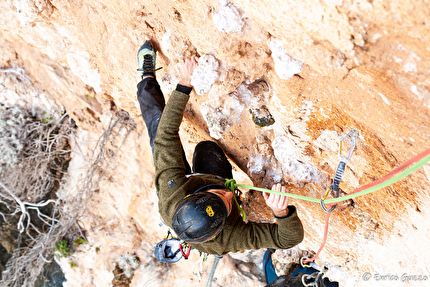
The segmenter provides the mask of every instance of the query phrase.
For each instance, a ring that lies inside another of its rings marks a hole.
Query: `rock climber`
[[[164,222],[174,230],[178,237],[188,243],[194,248],[205,253],[222,255],[231,252],[243,251],[249,249],[271,248],[282,249],[291,248],[302,241],[304,235],[303,228],[295,207],[288,204],[288,197],[279,195],[264,193],[265,202],[273,211],[277,224],[243,222],[231,191],[224,186],[226,178],[232,179],[232,168],[223,151],[214,141],[201,141],[195,148],[192,162],[193,166],[192,171],[186,159],[178,132],[189,96],[192,90],[191,77],[198,60],[195,56],[187,59],[180,69],[180,79],[176,89],[172,93],[166,105],[162,92],[155,76],[156,51],[150,41],[146,41],[140,48],[137,55],[142,80],[137,86],[138,90],[137,95],[143,117],[148,131],[155,164],[155,184],[159,200],[159,211]],[[277,183],[272,189],[286,193],[286,188]]]

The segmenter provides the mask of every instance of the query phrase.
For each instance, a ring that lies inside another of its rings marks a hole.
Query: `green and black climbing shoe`
[[[156,53],[154,48],[151,42],[150,41],[146,41],[140,48],[137,55],[138,61],[138,71],[140,71],[142,77],[145,76],[151,75],[155,77],[155,73]]]

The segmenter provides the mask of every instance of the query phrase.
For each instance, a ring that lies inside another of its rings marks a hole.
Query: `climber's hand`
[[[180,67],[180,79],[179,84],[184,86],[191,87],[192,87],[191,82],[191,76],[195,67],[197,66],[197,62],[198,58],[199,57],[193,56],[192,57],[186,60],[184,64]]]
[[[288,208],[288,197],[286,196],[275,194],[267,193],[263,192],[263,195],[267,205],[271,208],[273,212],[276,217],[282,217],[287,216],[289,211]],[[287,193],[286,189],[283,185],[281,190],[281,184],[279,184],[279,183],[272,186],[272,190],[277,191],[283,191],[281,192]]]

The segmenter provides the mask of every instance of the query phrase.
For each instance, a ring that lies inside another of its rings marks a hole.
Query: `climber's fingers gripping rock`
[[[180,66],[180,79],[179,84],[184,86],[191,87],[192,87],[191,82],[191,76],[197,64],[198,57],[194,56],[193,56],[185,60],[184,64]]]
[[[286,196],[276,194],[266,193],[264,191],[263,195],[267,205],[271,208],[273,212],[276,217],[282,217],[287,216],[289,211],[288,208],[288,197]],[[272,186],[272,190],[287,193],[287,191],[285,187],[278,183]]]

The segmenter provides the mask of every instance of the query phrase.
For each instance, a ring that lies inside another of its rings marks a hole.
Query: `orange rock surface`
[[[181,130],[185,150],[190,159],[195,143],[215,136],[234,164],[238,182],[268,187],[283,177],[293,193],[319,198],[332,181],[338,163],[337,148],[339,137],[355,127],[360,133],[357,147],[349,162],[341,186],[343,194],[381,177],[430,145],[430,7],[427,1],[349,0],[260,1],[234,0],[234,5],[213,0],[117,1],[15,0],[0,2],[1,47],[6,53],[0,57],[2,67],[9,67],[12,60],[23,66],[36,84],[57,103],[63,106],[82,129],[97,133],[102,131],[106,112],[118,109],[126,110],[137,123],[137,129],[132,133],[108,182],[94,200],[97,204],[92,213],[99,221],[88,220],[86,227],[95,245],[103,245],[99,256],[80,255],[90,263],[74,269],[66,267],[67,286],[105,286],[101,282],[113,274],[113,261],[122,253],[134,251],[161,284],[174,281],[176,286],[199,286],[190,273],[193,263],[187,262],[182,266],[165,266],[142,258],[151,256],[153,247],[165,233],[158,220],[151,151],[136,96],[136,85],[140,79],[137,70],[136,51],[145,40],[151,39],[158,50],[157,66],[164,68],[156,73],[167,99],[178,80],[178,67],[188,56],[210,54],[220,62],[219,77],[205,95],[192,94]],[[328,240],[320,259],[342,267],[345,286],[383,286],[374,280],[366,283],[360,279],[363,273],[430,275],[426,260],[430,255],[426,240],[430,235],[428,207],[430,203],[430,164],[408,177],[380,191],[340,204],[331,218]],[[290,201],[297,206],[305,228],[305,239],[300,248],[317,251],[322,239],[325,214],[318,204],[295,200]],[[258,278],[234,267],[230,258],[220,265],[218,286],[262,286]],[[280,40],[289,56],[303,64],[301,71],[288,79],[281,79],[272,40]],[[244,202],[249,220],[273,220],[260,192],[245,192]],[[259,127],[253,123],[248,109],[266,105],[275,120],[273,126]],[[267,81],[271,91],[246,95],[237,87],[242,83],[248,85],[260,77]],[[202,105],[213,111],[229,111],[230,121],[211,113],[202,114]],[[148,274],[140,270],[131,286],[140,286]],[[426,282],[408,282],[416,287]],[[89,272],[91,262],[99,261]]]

